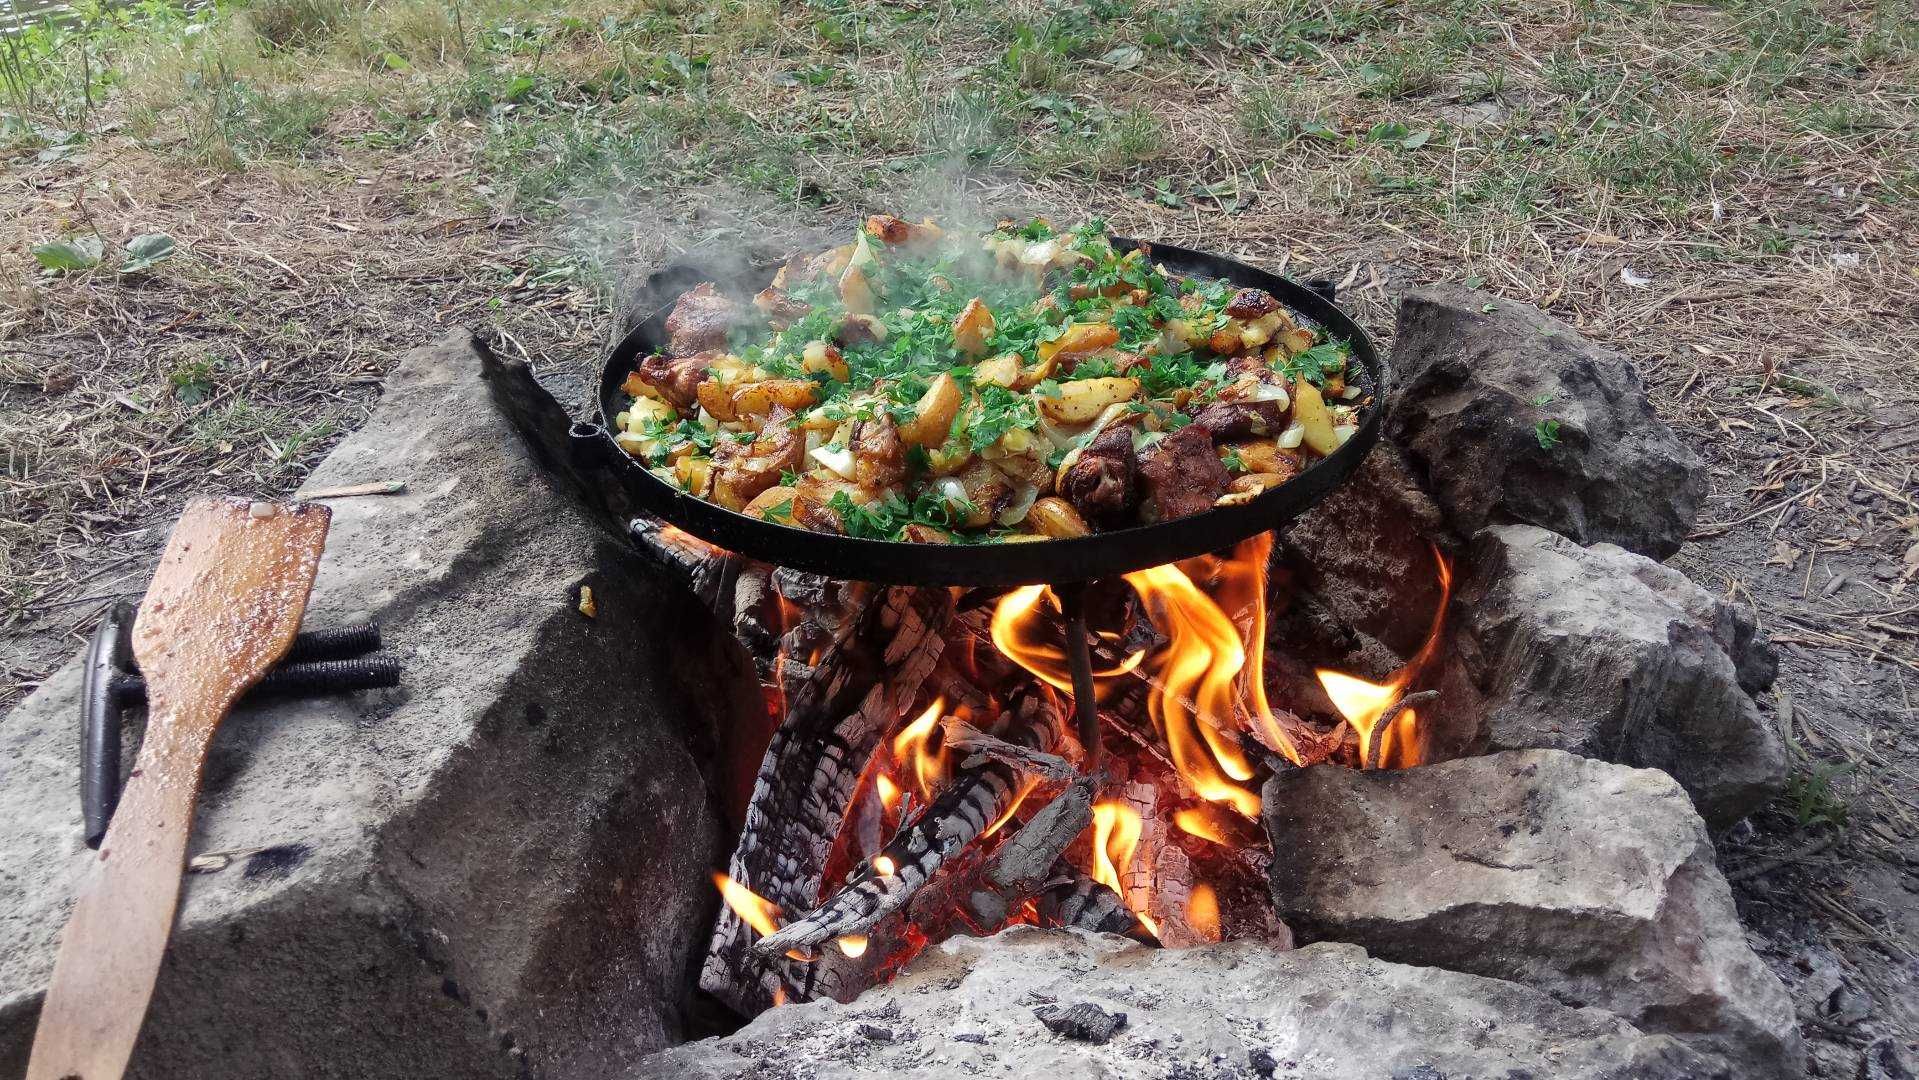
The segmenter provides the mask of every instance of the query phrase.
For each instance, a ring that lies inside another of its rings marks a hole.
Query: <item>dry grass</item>
[[[8,675],[17,695],[63,655],[106,597],[139,590],[143,555],[188,487],[283,491],[363,412],[391,358],[454,324],[492,322],[545,364],[589,364],[611,323],[618,280],[702,240],[721,246],[839,222],[875,207],[963,215],[1040,209],[1068,219],[1103,214],[1117,230],[1241,254],[1299,277],[1330,276],[1369,326],[1386,333],[1399,291],[1446,279],[1537,304],[1640,362],[1662,411],[1709,456],[1715,492],[1683,568],[1755,608],[1787,652],[1785,693],[1771,703],[1802,764],[1794,797],[1727,853],[1757,866],[1851,813],[1841,853],[1897,860],[1919,830],[1911,736],[1919,655],[1912,549],[1918,536],[1919,376],[1914,370],[1919,22],[1908,3],[1432,0],[1386,5],[1347,0],[1036,3],[717,0],[340,4],[329,0],[266,0],[194,31],[107,38],[88,62],[122,73],[99,107],[84,109],[72,43],[39,62],[30,131],[0,125],[12,161],[0,185],[0,421],[8,466],[0,501]],[[84,229],[173,234],[183,253],[136,280],[105,272],[41,281],[25,254],[30,243]],[[1890,964],[1912,954],[1865,880],[1797,865],[1781,863],[1851,917],[1822,910],[1822,931]],[[64,149],[56,133],[84,122],[92,134]]]

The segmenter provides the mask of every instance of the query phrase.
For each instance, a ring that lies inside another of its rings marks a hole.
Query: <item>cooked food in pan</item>
[[[1154,263],[1149,246],[1116,251],[1098,220],[1064,232],[1041,219],[969,235],[876,215],[848,245],[790,259],[751,301],[734,301],[709,282],[683,293],[665,321],[667,348],[643,360],[622,386],[632,401],[616,418],[616,442],[665,481],[731,510],[803,529],[894,541],[964,543],[1064,538],[1174,519],[1245,501],[1301,472],[1349,438],[1368,399],[1345,379],[1349,349],[1298,323],[1267,291],[1172,273]]]

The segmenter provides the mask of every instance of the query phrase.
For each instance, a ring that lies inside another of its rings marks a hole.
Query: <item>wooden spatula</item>
[[[316,573],[331,515],[327,508],[309,503],[286,506],[233,499],[195,498],[177,524],[137,616],[133,646],[148,687],[148,720],[144,742],[117,813],[79,889],[40,1016],[27,1080],[114,1080],[123,1074],[144,1018],[176,913],[185,850],[206,755],[215,730],[237,699],[286,654],[296,634]]]

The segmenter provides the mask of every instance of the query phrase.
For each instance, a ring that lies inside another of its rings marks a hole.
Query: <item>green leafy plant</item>
[[[1803,770],[1795,772],[1788,777],[1784,798],[1790,803],[1795,820],[1802,827],[1821,825],[1844,828],[1849,818],[1850,807],[1845,798],[1834,789],[1834,781],[1852,771],[1855,766],[1851,762],[1835,763],[1812,762]]]
[[[216,390],[216,378],[220,364],[210,356],[180,364],[167,374],[175,399],[186,405],[195,405],[207,401]]]
[[[168,235],[160,233],[151,233],[137,236],[128,241],[126,248],[127,257],[119,267],[119,272],[124,274],[141,272],[150,268],[159,262],[173,255],[176,249],[175,241]]]
[[[39,244],[32,248],[32,255],[47,276],[92,269],[100,263],[104,250],[104,243],[98,235],[71,237]]]
[[[1549,451],[1555,448],[1561,440],[1560,431],[1560,422],[1555,419],[1546,419],[1538,422],[1534,428],[1535,437],[1541,449]]]

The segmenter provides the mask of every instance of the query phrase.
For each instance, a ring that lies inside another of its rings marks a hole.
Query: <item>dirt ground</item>
[[[691,248],[718,251],[848,223],[872,210],[1104,216],[1116,231],[1234,254],[1297,277],[1331,277],[1366,327],[1389,339],[1396,296],[1422,282],[1455,281],[1537,305],[1635,359],[1661,412],[1711,463],[1712,496],[1677,566],[1712,590],[1752,605],[1784,656],[1780,683],[1764,700],[1795,761],[1789,794],[1719,842],[1756,945],[1793,988],[1819,1076],[1853,1076],[1871,1039],[1919,1040],[1919,706],[1919,281],[1913,12],[1899,4],[1504,4],[1194,6],[1194,20],[1125,6],[815,3],[794,8],[717,2],[662,5],[483,4],[453,27],[437,5],[376,4],[351,23],[299,21],[326,5],[261,4],[150,40],[105,39],[98,49],[125,75],[83,110],[67,88],[74,46],[47,53],[38,98],[1,107],[0,336],[0,708],[14,703],[77,651],[105,604],[137,595],[180,502],[193,491],[283,494],[367,413],[394,358],[456,326],[488,326],[543,371],[579,372],[594,363],[616,327],[627,281]],[[33,246],[81,233],[108,241],[100,269],[42,275]],[[147,270],[115,272],[130,237],[167,234],[175,253]]]

